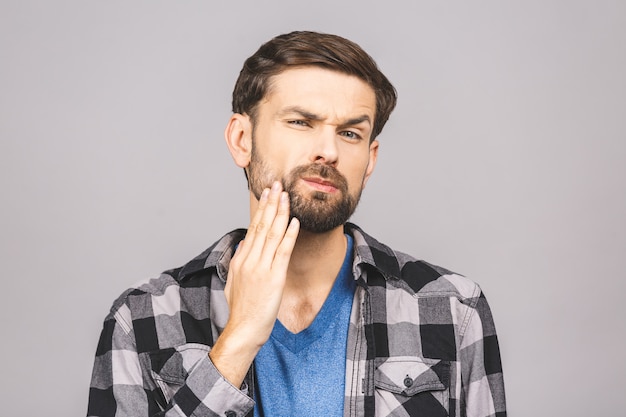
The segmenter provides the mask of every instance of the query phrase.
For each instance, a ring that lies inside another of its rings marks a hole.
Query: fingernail
[[[281,186],[280,182],[276,181],[277,182],[274,182],[272,186],[272,190],[273,192],[277,192],[280,188]]]
[[[280,198],[281,203],[287,203],[288,201],[288,196],[287,192],[282,192]]]
[[[268,196],[269,192],[269,189],[265,188],[267,189],[264,189],[261,195],[261,200],[266,200]]]

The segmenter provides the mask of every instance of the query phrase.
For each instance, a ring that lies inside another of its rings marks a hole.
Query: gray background
[[[229,115],[230,91],[244,59],[271,36],[296,29],[311,29],[336,33],[354,39],[373,55],[400,92],[399,105],[382,137],[379,163],[354,220],[390,246],[465,274],[479,282],[490,300],[500,335],[510,412],[514,416],[618,416],[626,410],[623,295],[626,289],[622,265],[626,250],[626,3],[619,1],[474,1],[470,2],[318,1],[314,2],[17,1],[0,1],[0,204],[2,292],[1,303],[2,416],[84,415],[93,356],[102,320],[114,298],[129,285],[187,261],[228,230],[247,224],[247,196],[243,174],[233,165],[221,136]]]

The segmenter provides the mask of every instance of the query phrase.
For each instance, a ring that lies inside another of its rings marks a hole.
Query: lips
[[[339,189],[333,182],[326,179],[321,178],[317,177],[303,177],[302,180],[309,186],[317,190],[329,193],[335,192]]]
[[[285,180],[285,188],[288,190],[293,190],[295,186],[296,182],[313,191],[323,194],[329,195],[337,193],[345,195],[348,193],[348,186],[347,181],[343,175],[334,167],[329,165],[313,163],[299,166],[290,171]]]

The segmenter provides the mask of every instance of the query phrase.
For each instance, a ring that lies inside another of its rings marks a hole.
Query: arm
[[[246,237],[240,244],[230,266],[225,293],[231,311],[226,327],[209,353],[195,363],[171,398],[164,398],[151,372],[150,360],[147,353],[137,349],[137,339],[143,336],[135,333],[129,309],[124,303],[124,296],[106,320],[97,350],[90,392],[88,416],[159,416],[222,415],[242,416],[252,409],[254,402],[239,388],[257,352],[270,335],[278,312],[291,253],[297,237],[299,224],[297,220],[289,221],[289,204],[287,195],[278,182],[271,191],[265,190]]]
[[[223,332],[216,342],[209,356],[222,375],[235,386],[240,386],[256,355],[264,343],[268,340],[277,317],[281,301],[291,254],[299,232],[299,222],[295,218],[289,221],[289,202],[287,193],[283,191],[280,183],[275,182],[271,190],[265,189],[261,196],[258,208],[249,227],[245,240],[240,243],[230,265],[225,292],[230,310],[230,316]]]
[[[462,340],[460,356],[462,377],[462,386],[464,405],[467,417],[506,417],[506,411],[504,385],[499,347],[493,319],[490,309],[484,294],[480,292]]]
[[[88,416],[134,416],[178,416],[205,415],[224,415],[243,416],[253,408],[253,400],[224,379],[206,355],[194,364],[185,380],[181,380],[179,389],[174,393],[172,398],[165,398],[151,372],[150,360],[147,353],[138,353],[135,341],[135,335],[126,305],[123,304],[105,319],[97,350],[89,393]]]

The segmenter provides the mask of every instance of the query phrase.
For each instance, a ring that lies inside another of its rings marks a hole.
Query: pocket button
[[[413,379],[411,378],[407,375],[404,380],[403,382],[404,382],[405,387],[409,388],[410,387],[413,385]]]

